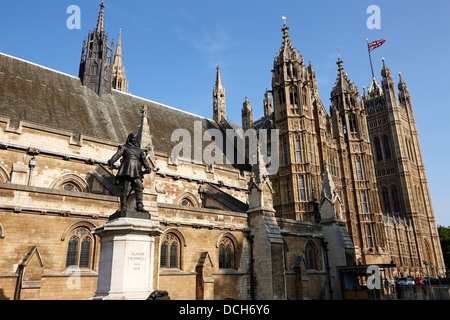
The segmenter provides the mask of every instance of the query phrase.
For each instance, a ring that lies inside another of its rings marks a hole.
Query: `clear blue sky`
[[[116,40],[121,27],[124,61],[132,94],[210,118],[212,118],[212,92],[217,64],[221,66],[223,81],[226,89],[227,115],[232,122],[241,123],[240,111],[246,96],[251,101],[256,120],[263,115],[262,105],[265,89],[271,87],[271,71],[274,59],[282,41],[282,14],[286,14],[292,42],[307,61],[311,61],[316,71],[321,99],[328,108],[330,93],[337,75],[337,48],[339,48],[346,72],[362,93],[362,87],[370,83],[371,75],[365,39],[375,40],[384,38],[389,42],[373,52],[375,75],[380,80],[381,58],[384,57],[397,83],[400,70],[411,94],[436,218],[439,225],[450,226],[450,210],[447,201],[450,177],[447,163],[450,158],[450,104],[448,99],[450,66],[450,18],[450,2],[446,0],[408,1],[356,0],[326,1],[206,0],[136,1],[105,0],[105,26],[111,40]],[[1,0],[0,19],[0,51],[57,70],[77,76],[83,38],[96,26],[100,0],[10,1]],[[68,5],[78,5],[81,10],[81,30],[70,30],[65,26],[69,16],[66,12]],[[365,12],[370,5],[378,5],[381,10],[381,30],[369,30],[365,23],[370,15]]]

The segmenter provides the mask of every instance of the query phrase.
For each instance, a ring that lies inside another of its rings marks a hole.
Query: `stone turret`
[[[79,77],[84,87],[87,87],[99,95],[110,94],[112,86],[112,54],[114,46],[113,42],[109,48],[108,44],[108,36],[105,32],[104,25],[104,3],[102,2],[100,6],[100,10],[97,25],[94,31],[89,31],[87,42],[84,39],[81,60],[79,71]]]

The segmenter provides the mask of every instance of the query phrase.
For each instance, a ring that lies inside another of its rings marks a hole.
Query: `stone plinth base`
[[[154,255],[155,237],[160,235],[163,231],[156,223],[150,220],[146,220],[130,218],[120,218],[107,222],[102,226],[93,230],[93,233],[97,235],[101,238],[101,246],[97,290],[93,300],[146,300],[153,291],[153,275]]]

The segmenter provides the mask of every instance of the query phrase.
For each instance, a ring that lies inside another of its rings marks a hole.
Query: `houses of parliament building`
[[[329,111],[319,95],[314,67],[294,48],[286,22],[282,28],[282,44],[274,59],[271,90],[266,90],[263,101],[264,117],[255,121],[251,104],[246,98],[243,103],[241,124],[230,123],[226,115],[225,85],[218,67],[212,97],[213,120],[129,94],[123,63],[121,33],[116,46],[110,45],[105,30],[105,9],[102,3],[96,27],[83,42],[78,76],[68,75],[0,52],[0,299],[91,299],[96,293],[101,243],[92,230],[103,225],[120,206],[114,175],[106,163],[131,132],[139,132],[141,148],[145,149],[152,172],[144,178],[144,206],[151,214],[151,220],[165,231],[155,241],[152,289],[167,291],[171,299],[301,300],[314,299],[345,299],[366,288],[368,266],[379,266],[383,282],[406,276],[425,277],[428,268],[431,276],[444,276],[445,268],[410,94],[401,74],[396,84],[384,58],[380,84],[374,77],[371,85],[361,93],[344,69],[344,61],[338,56],[336,80],[331,92]],[[181,128],[195,136],[195,124],[205,131],[212,128],[225,133],[228,129],[278,130],[279,171],[269,175],[260,156],[256,164],[244,163],[207,164],[173,154],[172,132]]]

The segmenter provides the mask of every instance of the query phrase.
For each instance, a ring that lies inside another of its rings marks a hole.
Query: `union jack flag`
[[[371,52],[375,49],[379,47],[385,43],[386,43],[386,40],[382,39],[380,40],[379,40],[369,43],[368,44],[369,51]]]

